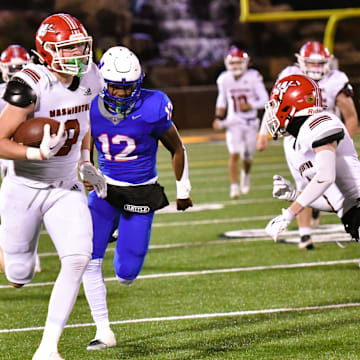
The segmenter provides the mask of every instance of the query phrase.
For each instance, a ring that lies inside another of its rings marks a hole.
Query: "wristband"
[[[190,196],[191,187],[190,180],[188,179],[184,180],[182,180],[176,181],[177,194],[176,198],[179,199],[188,199]]]
[[[88,149],[81,149],[80,162],[80,163],[85,162],[90,162],[90,150]]]
[[[179,199],[188,199],[190,196],[191,186],[189,178],[188,170],[188,166],[187,155],[185,147],[183,147],[184,153],[184,166],[182,175],[181,179],[176,181],[177,194],[176,198]]]
[[[37,148],[31,147],[27,147],[26,152],[26,159],[29,160],[43,160],[43,158],[41,154],[41,150]]]

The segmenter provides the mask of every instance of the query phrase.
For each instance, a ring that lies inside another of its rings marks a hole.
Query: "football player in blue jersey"
[[[92,215],[94,236],[92,258],[83,278],[85,292],[97,330],[95,337],[87,346],[87,350],[98,350],[116,345],[116,340],[109,324],[105,285],[102,272],[102,263],[107,246],[115,229],[119,229],[113,262],[117,279],[120,283],[128,285],[134,282],[141,270],[148,250],[153,219],[155,211],[169,204],[162,187],[157,182],[156,158],[159,140],[171,152],[173,169],[176,177],[177,193],[176,201],[178,210],[185,210],[192,205],[186,150],[175,126],[172,121],[172,104],[167,95],[160,91],[141,88],[144,75],[139,61],[134,53],[125,47],[117,46],[107,50],[100,60],[99,69],[104,78],[104,89],[92,102],[90,112],[92,137],[98,153],[98,162],[101,172],[95,173],[91,167],[88,173],[86,168],[81,169],[87,179],[94,185],[96,190],[89,193],[88,202]]]

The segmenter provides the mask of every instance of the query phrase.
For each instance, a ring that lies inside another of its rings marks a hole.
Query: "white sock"
[[[49,353],[54,352],[58,352],[58,348],[57,347],[59,339],[64,328],[60,325],[52,323],[48,321],[47,321],[45,325],[45,327],[42,338],[39,348],[41,353],[42,352]]]
[[[46,323],[41,342],[40,347],[48,352],[57,352],[57,346],[60,336],[71,312],[74,304],[76,300],[81,282],[82,276],[89,259],[86,256],[75,255],[71,256],[68,256],[61,259],[61,268],[51,294],[50,298]]]
[[[89,263],[87,268],[83,276],[83,284],[85,292],[86,297],[89,304],[92,316],[97,327],[97,331],[101,331],[101,329],[109,328],[108,312],[106,298],[106,288],[103,277],[102,270],[102,265],[103,259],[92,259]]]
[[[250,174],[245,172],[246,171],[241,171],[240,178],[241,176],[241,182],[243,183],[249,180]]]
[[[299,233],[300,237],[307,235],[311,236],[312,230],[312,228],[310,227],[299,227]]]

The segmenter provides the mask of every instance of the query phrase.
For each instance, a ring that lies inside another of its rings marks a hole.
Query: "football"
[[[50,124],[50,134],[56,134],[58,130],[60,124],[58,121],[51,118],[41,117],[36,118],[28,119],[19,126],[16,130],[13,136],[13,140],[18,143],[29,146],[35,147],[39,147],[43,137],[43,129],[45,124]]]

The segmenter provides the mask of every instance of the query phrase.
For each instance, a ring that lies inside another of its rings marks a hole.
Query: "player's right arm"
[[[344,122],[350,136],[353,137],[358,127],[358,120],[357,113],[354,102],[352,97],[346,94],[348,93],[345,92],[341,92],[337,95],[336,100],[336,104],[339,108],[344,119]]]
[[[177,197],[176,201],[177,205],[177,209],[183,211],[192,206],[193,206],[192,200],[190,196],[191,186],[188,174],[188,167],[186,150],[181,138],[174,124],[159,138],[162,143],[171,154],[172,158],[172,164],[176,180],[177,192]]]
[[[224,88],[224,86],[223,81],[224,77],[222,73],[217,80],[218,96],[217,94],[215,113],[215,117],[212,126],[214,130],[220,130],[224,128],[225,128],[225,121],[224,121],[226,114],[227,105],[226,92]]]
[[[26,120],[29,114],[31,114],[34,110],[35,105],[31,104],[25,107],[21,107],[9,104],[8,103],[0,115],[0,158],[9,159],[27,159],[26,155],[28,147],[17,143],[11,140],[11,138],[16,130],[20,124]]]
[[[0,158],[11,159],[45,160],[54,156],[66,141],[66,133],[64,130],[64,123],[60,124],[57,135],[50,135],[50,125],[44,125],[43,137],[39,148],[25,146],[12,141],[11,138],[17,129],[30,115],[34,113],[37,97],[34,90],[23,80],[15,78],[9,81],[2,98],[8,103],[0,115]]]

